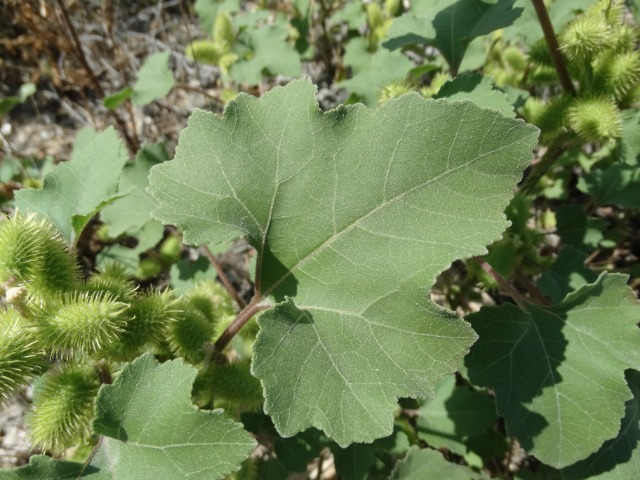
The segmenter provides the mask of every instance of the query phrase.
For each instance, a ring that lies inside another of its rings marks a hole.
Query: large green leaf
[[[97,401],[97,415],[93,425],[95,433],[103,435],[97,453],[90,463],[115,479],[137,479],[172,480],[180,478],[201,479],[216,479],[240,468],[242,462],[248,457],[255,445],[255,441],[239,424],[226,417],[222,410],[206,411],[197,411],[191,402],[191,388],[197,372],[194,368],[184,364],[180,359],[159,364],[147,353],[125,367],[113,385],[106,385],[101,388]]]
[[[102,436],[96,451],[88,465],[58,460],[42,455],[31,457],[29,465],[9,470],[0,470],[0,479],[13,480],[23,479],[42,480],[86,478],[101,480],[139,479],[172,480],[185,478],[207,480],[216,479],[239,469],[243,461],[248,458],[256,443],[240,424],[226,417],[222,410],[198,411],[191,402],[191,391],[197,371],[179,359],[160,364],[148,353],[125,366],[113,385],[103,385],[96,400],[97,416],[93,423],[94,432]]]
[[[315,87],[306,79],[272,90],[258,99],[242,94],[226,108],[224,119],[198,110],[182,133],[174,160],[152,168],[149,191],[160,204],[153,216],[183,229],[185,243],[224,242],[243,235],[257,251],[256,291],[266,310],[259,319],[261,329],[255,348],[253,372],[261,379],[266,396],[265,409],[282,435],[290,436],[311,426],[319,427],[343,447],[353,442],[368,442],[391,433],[397,396],[431,397],[439,379],[454,371],[476,337],[465,322],[429,301],[426,293],[440,272],[456,259],[486,252],[484,246],[497,238],[507,225],[503,213],[522,171],[529,161],[538,132],[534,127],[467,102],[453,103],[442,100],[427,100],[415,92],[391,101],[375,111],[358,104],[321,113],[314,95]]]
[[[571,466],[558,471],[543,465],[535,474],[527,471],[521,473],[519,477],[528,480],[623,480],[640,478],[640,373],[629,369],[626,376],[634,397],[626,403],[625,416],[622,421],[620,432],[616,438],[608,441],[598,451],[587,458]]]
[[[43,189],[22,189],[15,194],[18,209],[35,211],[49,217],[68,241],[76,238],[93,215],[102,207],[126,193],[118,193],[118,182],[123,167],[128,157],[124,144],[117,136],[113,128],[97,134],[85,134],[77,141],[70,161],[59,164],[44,179]]]
[[[433,479],[462,480],[487,480],[490,478],[486,474],[474,471],[468,467],[451,463],[445,460],[440,452],[429,449],[421,449],[417,447],[412,447],[404,460],[397,463],[392,475],[391,480],[416,480]]]
[[[431,2],[427,8],[422,9],[421,13],[408,13],[395,20],[388,33],[388,39],[382,45],[392,50],[416,43],[433,45],[440,51],[450,65],[452,72],[457,72],[467,47],[474,38],[490,33],[495,30],[509,26],[522,12],[522,8],[513,8],[514,0],[499,0],[495,3],[488,3],[481,0],[437,0]]]
[[[603,273],[595,283],[583,287],[568,296],[557,306],[546,308],[529,305],[528,313],[508,303],[499,307],[485,307],[467,318],[480,337],[466,359],[471,381],[494,389],[499,414],[504,416],[508,434],[517,437],[523,448],[543,462],[558,468],[573,464],[595,452],[607,440],[617,436],[624,411],[624,403],[631,395],[624,378],[624,369],[640,367],[640,332],[637,326],[640,316],[639,302],[626,284],[627,276]]]

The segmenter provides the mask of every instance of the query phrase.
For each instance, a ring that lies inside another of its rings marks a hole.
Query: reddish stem
[[[256,294],[249,304],[243,309],[229,326],[225,330],[220,336],[215,343],[214,346],[215,351],[222,352],[228,344],[243,326],[257,313],[271,307],[267,305],[260,305],[259,303],[261,300],[260,296]]]
[[[558,44],[556,35],[547,10],[543,0],[532,0],[540,24],[556,70],[561,84],[565,92],[575,97],[576,93]]]

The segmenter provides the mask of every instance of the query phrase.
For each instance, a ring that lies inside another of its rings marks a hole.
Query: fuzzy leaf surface
[[[503,212],[528,161],[538,132],[534,127],[468,103],[427,100],[417,94],[406,95],[374,111],[358,104],[321,113],[314,95],[315,87],[306,79],[273,90],[257,99],[242,94],[228,106],[223,119],[202,111],[195,112],[183,134],[174,160],[152,168],[149,189],[160,205],[153,215],[160,221],[181,227],[186,244],[224,242],[243,235],[257,251],[256,288],[266,305],[273,305],[259,317],[261,330],[255,345],[253,372],[262,382],[266,397],[265,409],[284,437],[313,426],[323,430],[342,447],[354,442],[367,442],[391,434],[397,397],[432,397],[437,380],[454,371],[476,337],[466,323],[428,300],[426,293],[438,274],[455,259],[480,254],[507,226]]]
[[[632,396],[623,376],[626,368],[640,369],[640,333],[637,324],[640,319],[640,306],[631,289],[626,286],[626,275],[603,273],[595,283],[584,286],[566,297],[559,305],[547,308],[528,306],[528,314],[509,303],[499,307],[485,307],[467,318],[480,337],[465,360],[473,384],[494,388],[498,413],[505,417],[507,433],[517,438],[525,450],[543,462],[557,468],[565,467],[585,458],[599,449],[603,443],[617,435],[624,412],[624,403]]]
[[[183,478],[198,479],[215,479],[239,469],[242,462],[248,457],[255,445],[251,436],[243,430],[242,425],[226,417],[222,410],[197,411],[191,402],[191,389],[197,372],[194,368],[184,364],[180,359],[159,364],[148,353],[127,365],[113,385],[104,385],[100,390],[97,401],[97,416],[93,423],[94,431],[103,436],[97,453],[90,464],[109,474],[107,478],[151,478],[158,480]]]
[[[97,134],[85,135],[76,142],[71,160],[57,165],[44,179],[43,189],[23,189],[15,193],[16,206],[23,211],[34,211],[47,216],[59,229],[68,241],[75,238],[98,209],[119,197],[118,184],[122,169],[128,157],[125,146],[118,138],[113,127]]]

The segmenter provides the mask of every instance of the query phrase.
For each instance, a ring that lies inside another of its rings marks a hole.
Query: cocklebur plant
[[[560,53],[566,58],[570,75],[577,82],[577,95],[556,97],[545,103],[534,97],[528,99],[524,114],[527,119],[541,128],[544,139],[549,142],[566,131],[575,132],[582,141],[596,141],[605,142],[619,138],[622,133],[622,119],[621,110],[637,101],[636,94],[637,86],[640,81],[640,55],[637,50],[638,33],[637,26],[626,19],[624,13],[624,2],[620,0],[598,0],[569,23],[559,35]],[[542,39],[530,49],[530,60],[541,67],[549,69],[553,66],[552,58],[545,43]]]
[[[181,298],[177,298],[169,291],[138,291],[123,267],[115,263],[106,264],[103,270],[82,280],[76,257],[50,222],[33,214],[27,216],[17,213],[0,221],[0,274],[3,280],[5,308],[0,314],[0,398],[4,401],[33,380],[35,386],[33,408],[26,419],[33,445],[58,453],[88,439],[92,436],[91,423],[95,417],[95,402],[101,383],[111,383],[126,361],[131,361],[146,351],[157,351],[168,360],[177,352],[197,365],[205,358],[205,345],[214,340],[214,324],[234,313],[229,295],[214,283],[204,282],[198,284]],[[209,374],[207,383],[202,386],[203,391],[215,393],[219,380]],[[255,391],[247,393],[248,398],[256,398]],[[256,408],[255,399],[248,407]],[[196,387],[194,396],[201,396]]]

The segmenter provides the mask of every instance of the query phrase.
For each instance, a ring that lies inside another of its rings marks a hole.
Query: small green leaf
[[[336,470],[342,480],[367,480],[369,471],[374,464],[376,447],[371,444],[354,443],[345,448],[341,448],[335,444],[332,444],[331,451],[334,457],[334,461]]]
[[[248,38],[247,45],[253,53],[253,57],[249,59],[240,59],[231,67],[230,76],[235,82],[245,82],[254,86],[261,83],[265,73],[272,75],[280,74],[286,76],[298,76],[301,72],[300,57],[293,47],[288,44],[286,40],[289,34],[287,29],[279,25],[265,25],[259,28],[254,28],[247,31]]]
[[[407,13],[395,20],[388,33],[388,39],[383,43],[384,47],[393,50],[412,44],[426,44],[435,46],[445,58],[451,67],[452,72],[457,72],[467,48],[474,38],[490,33],[495,30],[509,26],[522,14],[522,8],[513,8],[514,0],[500,0],[496,3],[487,3],[481,0],[437,0],[423,5],[421,13]]]
[[[132,96],[134,92],[131,87],[126,87],[113,94],[106,97],[103,102],[104,106],[109,110],[113,110],[119,107]]]
[[[157,221],[151,220],[143,225],[141,229],[135,232],[138,242],[136,246],[132,248],[118,244],[110,245],[103,249],[98,256],[98,267],[102,268],[108,263],[114,261],[121,264],[126,267],[128,272],[131,274],[135,273],[140,261],[140,255],[157,245],[163,237],[164,227]]]
[[[497,419],[495,403],[488,398],[486,394],[472,390],[466,386],[456,386],[455,376],[451,375],[443,380],[437,387],[434,398],[425,402],[419,409],[416,427],[419,436],[430,446],[434,448],[446,448],[459,455],[464,456],[469,452],[466,442],[469,437],[485,433]]]
[[[119,184],[119,191],[131,191],[128,195],[118,199],[103,209],[100,216],[102,221],[107,224],[109,228],[108,233],[111,237],[116,238],[125,233],[134,234],[140,231],[146,223],[152,221],[151,212],[156,206],[155,201],[144,191],[148,185],[148,176],[150,168],[156,164],[169,159],[162,143],[145,145],[138,153],[134,162],[126,164],[123,169]]]
[[[169,58],[171,53],[170,51],[154,53],[147,58],[138,73],[137,81],[133,87],[132,101],[135,106],[145,105],[155,100],[163,98],[168,94],[175,84],[175,80],[173,74],[168,65]]]
[[[393,81],[404,80],[409,72],[413,67],[413,63],[405,56],[398,52],[390,52],[380,47],[372,54],[368,49],[368,41],[364,38],[355,38],[347,45],[344,57],[344,63],[352,68],[352,78],[343,81],[339,84],[356,95],[365,104],[371,106],[376,105],[379,92],[385,86]]]
[[[86,466],[80,463],[56,460],[45,455],[34,455],[29,458],[29,464],[18,468],[0,470],[0,478],[4,480],[74,480],[80,478],[90,477],[93,480],[107,480],[108,477],[104,475],[94,466]]]
[[[217,273],[208,260],[204,256],[200,256],[194,263],[187,260],[180,260],[171,267],[170,276],[170,283],[178,295],[184,293],[193,286],[194,282],[197,282],[208,279],[215,280]]]
[[[93,425],[96,433],[104,435],[91,465],[109,473],[110,478],[152,478],[156,480],[174,480],[179,478],[202,479],[216,479],[239,469],[256,444],[249,434],[243,430],[241,425],[226,417],[221,410],[199,411],[192,405],[190,397],[196,370],[179,359],[160,364],[149,354],[145,354],[125,367],[113,385],[104,385],[100,390],[97,401],[97,415]]]
[[[182,228],[186,244],[227,241],[243,235],[258,252],[256,291],[270,308],[259,317],[260,331],[255,347],[253,372],[262,382],[266,395],[265,408],[284,437],[313,426],[323,430],[340,445],[369,441],[391,434],[397,397],[430,397],[438,380],[456,369],[475,336],[456,315],[431,303],[425,294],[440,272],[456,259],[486,252],[484,246],[497,238],[507,225],[503,212],[528,161],[538,133],[536,128],[465,101],[427,100],[415,92],[389,101],[377,111],[358,105],[320,112],[315,95],[315,87],[304,79],[270,91],[257,99],[242,94],[227,106],[224,119],[202,111],[195,112],[182,135],[175,160],[152,167],[149,190],[159,203],[153,217]]]
[[[583,287],[568,296],[557,306],[546,308],[530,305],[525,312],[511,304],[482,308],[479,312],[466,317],[480,337],[465,360],[472,383],[494,389],[499,414],[505,417],[507,434],[517,438],[525,450],[543,462],[558,468],[570,465],[589,456],[600,448],[603,443],[617,435],[624,410],[624,403],[631,395],[623,377],[626,368],[640,368],[640,332],[637,326],[640,316],[639,302],[626,283],[626,275],[603,273],[595,283]]]
[[[240,0],[195,0],[194,8],[198,15],[203,31],[208,33],[212,33],[215,20],[218,14],[222,12],[237,12],[240,8]]]
[[[434,98],[446,98],[451,101],[466,100],[470,100],[480,107],[493,109],[498,111],[508,118],[515,118],[515,114],[513,106],[509,102],[506,94],[494,88],[493,82],[490,77],[481,75],[476,73],[465,73],[446,83],[442,86]]]
[[[622,208],[640,208],[640,168],[626,164],[615,164],[603,169],[596,169],[580,179],[577,187],[583,192],[592,195],[597,206],[608,205],[616,205]]]
[[[118,191],[118,182],[123,167],[128,158],[125,146],[118,138],[112,127],[105,131],[91,136],[91,140],[75,147],[70,161],[59,164],[44,179],[43,189],[23,189],[15,193],[16,206],[23,211],[31,210],[47,216],[59,229],[67,241],[76,239],[86,224],[99,208],[122,196]]]
[[[603,238],[603,232],[606,228],[606,224],[602,219],[593,217],[587,217],[586,213],[582,205],[574,204],[564,204],[558,208],[556,212],[557,224],[557,233],[566,244],[588,253],[595,249]]]
[[[559,303],[568,293],[596,280],[598,274],[583,265],[587,255],[569,244],[561,249],[555,262],[543,272],[537,282],[538,285],[544,294],[548,296],[554,303]]]
[[[452,463],[445,460],[440,452],[428,448],[422,449],[414,446],[409,451],[406,457],[397,463],[390,480],[413,480],[436,479],[459,480],[490,480],[486,474],[476,472],[468,467]]]
[[[18,95],[0,98],[0,118],[9,114],[12,109],[16,106],[20,104],[25,102],[29,97],[35,93],[36,89],[36,85],[32,83],[26,83],[21,86],[19,90]]]

